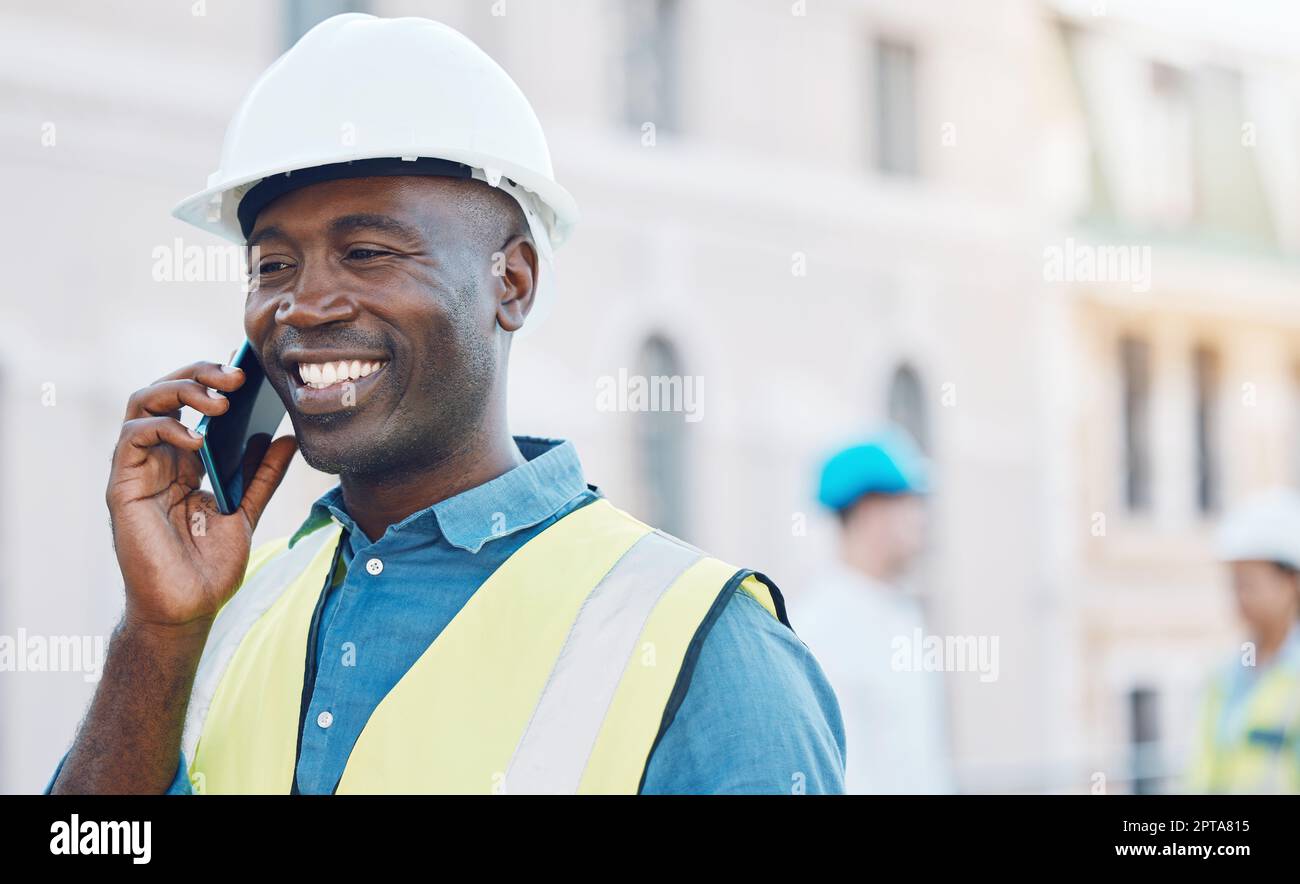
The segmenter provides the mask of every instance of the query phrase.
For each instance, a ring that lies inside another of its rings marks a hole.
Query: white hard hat
[[[1300,571],[1300,494],[1289,488],[1278,487],[1251,497],[1225,517],[1218,531],[1218,557],[1223,561],[1266,561],[1282,564]]]
[[[463,34],[439,22],[414,17],[389,19],[356,13],[333,16],[314,27],[264,72],[248,92],[227,127],[219,168],[208,177],[208,187],[179,203],[172,215],[232,241],[244,242],[254,214],[244,198],[266,181],[253,200],[320,180],[375,174],[443,174],[480,179],[509,193],[521,205],[543,264],[533,315],[545,310],[553,284],[552,251],[564,242],[579,217],[575,199],[555,181],[549,149],[541,124],[523,92],[497,63]]]

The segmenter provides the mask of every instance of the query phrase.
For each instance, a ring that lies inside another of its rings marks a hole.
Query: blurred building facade
[[[1238,641],[1225,588],[1206,546],[1215,516],[1252,488],[1300,479],[1300,271],[1299,66],[1286,58],[1284,28],[1250,32],[1150,3],[658,0],[101,3],[60,1],[0,11],[0,178],[16,209],[4,222],[21,259],[8,268],[0,347],[0,541],[0,634],[107,635],[122,605],[101,493],[124,402],[132,390],[194,358],[224,358],[241,338],[241,295],[233,282],[159,280],[157,249],[215,245],[166,214],[215,167],[224,124],[248,83],[309,24],[339,10],[432,16],[464,31],[501,62],[528,94],[547,128],[558,176],[578,198],[584,221],[557,258],[562,297],[543,328],[514,347],[511,396],[514,431],[574,438],[589,476],[618,504],[728,560],[764,571],[784,589],[797,630],[800,595],[834,549],[834,525],[810,500],[817,460],[836,443],[891,418],[915,433],[937,465],[932,547],[917,581],[937,634],[998,638],[998,679],[948,673],[952,744],[964,788],[991,791],[1166,788],[1184,753],[1200,678]],[[0,673],[0,791],[39,790],[63,750],[94,686],[77,673]],[[647,413],[602,407],[601,385],[628,376],[689,378],[695,407]],[[291,531],[331,480],[298,461],[258,531],[262,538]]]

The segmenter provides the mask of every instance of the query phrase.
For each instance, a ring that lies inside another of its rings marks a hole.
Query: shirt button
[[[382,561],[378,558],[370,558],[365,565],[367,572],[373,576],[379,575],[382,571],[384,567]]]
[[[317,725],[323,729],[327,729],[332,725],[333,717],[329,711],[321,711],[317,718]]]

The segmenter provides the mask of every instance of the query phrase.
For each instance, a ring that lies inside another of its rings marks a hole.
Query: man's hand
[[[178,421],[182,404],[206,415],[223,415],[231,405],[223,395],[209,395],[208,387],[226,393],[239,389],[245,378],[241,369],[200,361],[171,373],[131,395],[113,459],[106,499],[111,516],[114,546],[126,589],[125,621],[162,629],[203,627],[240,585],[248,560],[252,535],[266,505],[283,478],[297,446],[293,436],[280,437],[270,446],[246,489],[237,512],[222,516],[211,493],[198,490],[205,472],[198,453],[203,440]]]
[[[265,453],[236,513],[221,515],[212,494],[198,491],[204,472],[197,452],[202,441],[179,422],[180,407],[185,404],[208,416],[226,413],[229,400],[209,395],[208,387],[229,393],[244,384],[244,373],[204,361],[179,370],[132,395],[114,454],[106,498],[112,519],[114,543],[126,590],[126,610],[110,644],[102,676],[88,714],[52,788],[52,793],[162,793],[175,775],[190,692],[208,632],[217,611],[239,586],[247,564],[253,531],[269,499],[282,480],[297,445],[292,435],[276,440]]]

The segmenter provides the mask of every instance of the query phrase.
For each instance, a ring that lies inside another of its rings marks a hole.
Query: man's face
[[[917,494],[867,494],[854,504],[845,527],[850,543],[872,550],[872,558],[885,564],[892,578],[901,575],[924,549],[927,529],[927,514],[925,500]]]
[[[1254,632],[1266,632],[1293,621],[1297,614],[1297,577],[1267,561],[1239,561],[1230,563],[1231,580],[1239,614]]]
[[[497,332],[504,288],[501,274],[493,274],[492,254],[506,243],[485,241],[482,225],[467,220],[464,206],[477,182],[413,176],[352,179],[313,184],[280,197],[260,212],[248,242],[259,249],[256,284],[246,303],[245,331],[287,407],[305,460],[321,471],[362,476],[380,475],[434,462],[471,444],[504,366],[507,343]]]
[[[927,527],[927,512],[924,498],[918,495],[907,494],[888,497],[885,502],[892,539],[904,563],[910,562],[924,551]]]

